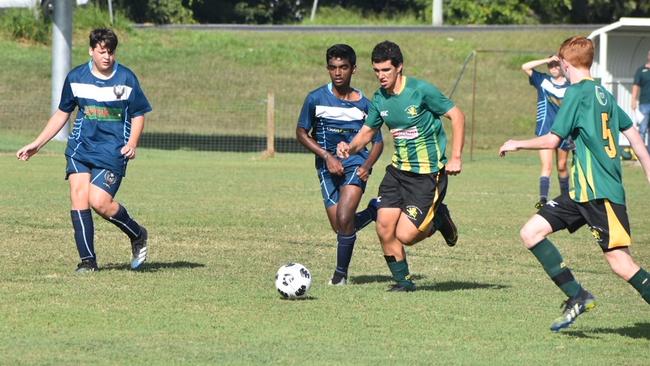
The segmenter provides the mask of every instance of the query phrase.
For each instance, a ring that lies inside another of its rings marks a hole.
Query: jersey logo
[[[408,217],[412,220],[417,220],[418,216],[422,213],[420,209],[416,206],[410,205],[406,207],[405,212]]]
[[[419,133],[417,127],[414,127],[416,126],[406,129],[391,129],[390,131],[392,135],[395,139],[404,139],[409,140],[414,139],[419,137]]]
[[[417,106],[413,105],[409,105],[405,110],[405,111],[410,118],[412,118],[418,115]]]
[[[380,111],[380,117],[388,117],[388,111],[386,110],[382,111]]]
[[[607,104],[607,98],[605,93],[600,86],[596,85],[595,88],[595,93],[597,101],[603,106],[606,106]]]
[[[118,100],[120,100],[122,96],[125,92],[125,86],[121,85],[116,85],[114,86],[113,87],[113,92]]]

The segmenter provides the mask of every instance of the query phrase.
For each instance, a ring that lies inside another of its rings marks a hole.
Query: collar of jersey
[[[99,79],[104,80],[108,80],[112,78],[115,74],[118,68],[118,63],[116,60],[113,67],[113,71],[110,76],[109,76],[105,78],[101,78],[96,75],[92,73],[92,61],[91,59],[88,63],[89,70],[93,76],[94,76]]]
[[[336,97],[333,92],[333,83],[331,82],[327,84],[327,88],[330,93],[334,96]],[[359,90],[353,87],[351,87],[352,89],[358,93],[359,93],[360,97],[359,101],[360,100],[364,98],[363,93]]]
[[[401,83],[401,88],[398,90],[394,90],[393,93],[389,93],[393,95],[398,95],[405,89],[407,80],[406,76],[403,76],[402,74],[401,78],[402,84]]]

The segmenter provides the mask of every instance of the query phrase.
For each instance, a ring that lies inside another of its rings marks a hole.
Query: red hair
[[[574,67],[581,68],[590,68],[593,62],[594,54],[594,46],[592,41],[582,36],[573,36],[562,43],[558,53],[559,57],[565,60]]]

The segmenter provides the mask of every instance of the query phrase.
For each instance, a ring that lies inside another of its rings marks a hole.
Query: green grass
[[[571,329],[555,335],[547,329],[560,310],[561,294],[518,239],[518,229],[533,212],[537,188],[538,160],[534,153],[519,153],[500,160],[494,151],[478,153],[474,161],[465,161],[463,174],[451,178],[447,201],[460,228],[460,241],[456,248],[448,248],[439,234],[408,249],[409,262],[420,290],[406,295],[384,292],[391,281],[372,225],[360,233],[351,267],[351,285],[343,288],[326,286],[336,261],[335,235],[329,230],[310,156],[305,154],[282,154],[264,161],[256,154],[176,152],[141,149],[118,195],[134,217],[149,228],[151,256],[139,273],[128,270],[130,250],[127,238],[112,225],[96,217],[96,246],[102,271],[81,277],[73,273],[77,260],[69,218],[68,184],[63,180],[64,162],[61,143],[53,143],[27,163],[17,161],[11,152],[0,154],[0,170],[4,172],[0,193],[0,235],[3,239],[0,269],[0,365],[92,364],[96,365],[219,364],[308,364],[312,365],[429,364],[596,365],[600,364],[645,365],[650,344],[650,308],[628,284],[612,275],[589,232],[583,229],[573,235],[558,233],[552,237],[576,275],[601,301],[595,311],[581,316]],[[643,203],[650,192],[640,168],[626,165],[625,176],[636,258],[647,267],[650,263],[650,223]],[[282,301],[273,286],[275,270],[289,260],[307,264],[314,278],[309,300]],[[380,166],[370,180],[366,198],[375,195],[383,170]],[[2,135],[0,145],[15,148],[19,143]],[[383,155],[380,165],[387,163],[390,154]]]

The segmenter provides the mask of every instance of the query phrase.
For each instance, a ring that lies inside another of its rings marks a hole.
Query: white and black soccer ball
[[[283,298],[291,299],[304,298],[310,288],[312,279],[310,272],[306,267],[298,263],[288,263],[288,264],[281,266],[276,273],[275,284],[277,290]]]

